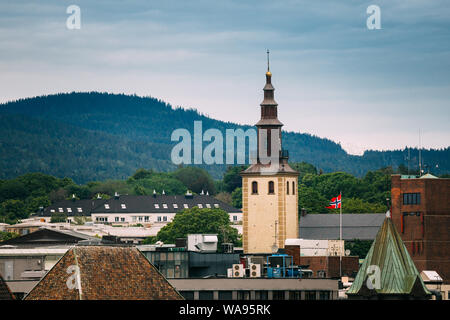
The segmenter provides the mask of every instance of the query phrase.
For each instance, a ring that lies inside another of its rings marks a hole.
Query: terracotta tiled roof
[[[0,300],[14,300],[14,296],[9,289],[7,285],[3,279],[1,275],[0,276]]]
[[[179,300],[184,299],[145,257],[138,249],[130,247],[98,246],[76,246],[69,250],[60,260],[30,292],[24,299],[29,300],[160,300]],[[75,271],[78,266],[79,270],[78,279]]]

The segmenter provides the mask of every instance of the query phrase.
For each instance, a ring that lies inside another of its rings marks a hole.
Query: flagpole
[[[340,207],[340,241],[339,245],[340,261],[340,276],[342,279],[342,250],[341,246],[342,240],[342,192],[340,192],[340,200],[341,198]]]

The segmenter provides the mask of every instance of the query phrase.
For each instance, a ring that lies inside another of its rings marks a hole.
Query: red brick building
[[[356,256],[343,256],[341,265],[339,256],[300,256],[300,246],[286,245],[285,248],[285,253],[289,255],[293,256],[294,265],[309,265],[308,269],[312,270],[314,278],[340,278],[340,268],[342,268],[342,276],[347,276],[353,278],[355,277],[359,269],[359,258]]]
[[[404,243],[419,272],[426,270],[435,270],[443,279],[445,283],[450,283],[450,195],[450,179],[441,179],[428,174],[419,178],[408,176],[392,175],[392,185],[391,189],[392,207],[392,220],[401,236]]]

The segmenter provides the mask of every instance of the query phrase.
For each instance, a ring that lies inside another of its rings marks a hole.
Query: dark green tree
[[[177,169],[172,175],[177,179],[183,183],[188,189],[196,193],[201,193],[202,189],[206,193],[207,191],[211,195],[215,195],[215,185],[214,181],[210,175],[206,170],[196,167],[191,166],[189,167],[185,167]]]
[[[237,188],[232,192],[231,197],[232,195],[232,205],[237,208],[242,208],[242,188]]]
[[[218,234],[219,248],[224,239],[223,238],[225,234],[227,242],[231,242],[240,247],[242,244],[237,230],[231,226],[228,213],[221,209],[200,209],[195,207],[190,209],[186,209],[180,212],[174,217],[173,221],[169,223],[160,230],[156,236],[156,240],[166,243],[175,243],[176,238],[185,238],[189,234],[196,234],[200,233],[207,234]],[[153,242],[155,239],[151,239]]]

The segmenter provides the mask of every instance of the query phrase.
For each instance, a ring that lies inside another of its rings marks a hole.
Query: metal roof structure
[[[184,209],[196,206],[204,208],[217,208],[225,210],[228,213],[238,213],[242,211],[209,195],[163,195],[120,195],[107,199],[83,200],[64,200],[56,203],[44,209],[43,216],[50,216],[55,213],[63,213],[69,216],[90,216],[97,213],[105,214],[112,213],[176,213]]]
[[[25,246],[26,245],[34,246],[39,245],[45,245],[74,244],[82,240],[95,240],[95,238],[79,232],[68,230],[59,230],[46,228],[44,227],[34,232],[4,241],[1,244],[1,246],[12,245],[16,246],[19,245]]]
[[[342,214],[342,240],[352,240],[356,239],[363,240],[373,240],[384,220],[386,214],[382,213],[378,214],[366,213],[368,214]],[[339,214],[309,214],[300,217],[299,230],[299,234],[302,239],[327,240],[339,239]]]
[[[351,298],[362,299],[383,299],[387,298],[406,299],[429,299],[432,293],[427,289],[406,248],[390,217],[387,215],[352,285],[346,293]]]

